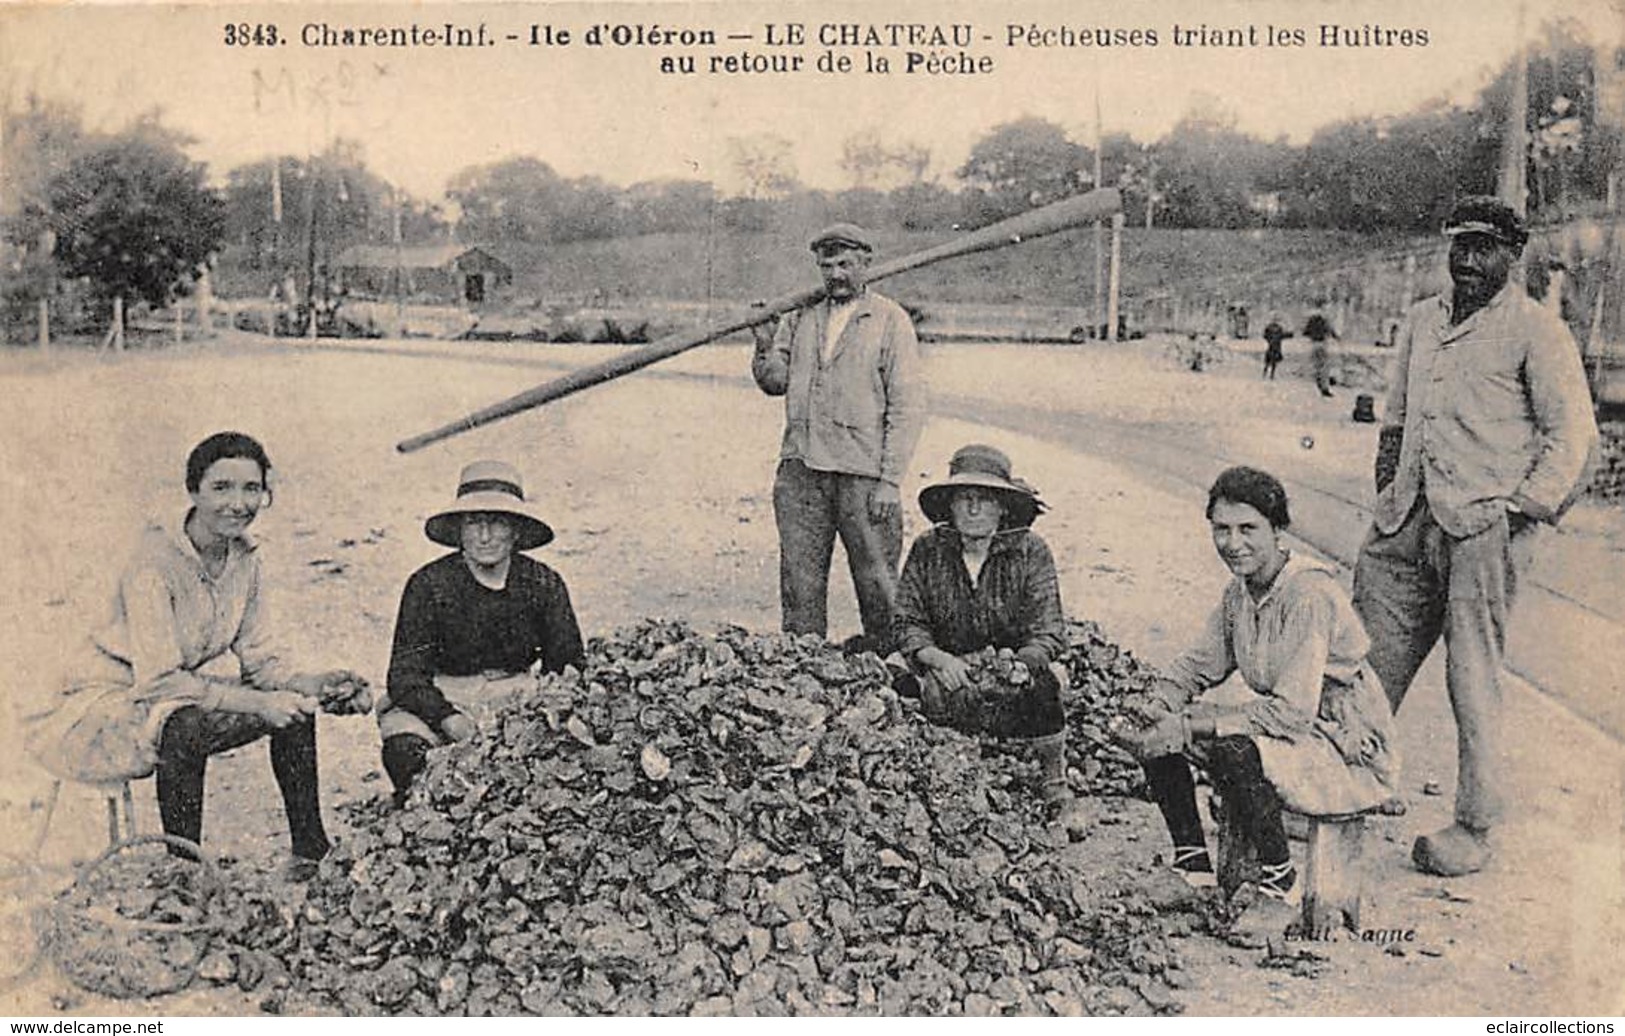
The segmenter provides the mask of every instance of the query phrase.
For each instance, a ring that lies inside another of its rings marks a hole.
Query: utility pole
[[[1154,155],[1149,162],[1145,187],[1146,195],[1144,217],[1144,226],[1147,231],[1153,229],[1154,210],[1156,194],[1156,184],[1157,164]]]
[[[1527,128],[1528,116],[1528,48],[1524,36],[1526,22],[1524,5],[1520,2],[1517,23],[1518,48],[1514,57],[1513,76],[1498,181],[1498,194],[1520,217],[1527,218],[1527,167],[1529,148]],[[1527,286],[1527,275],[1524,261],[1521,257],[1514,265],[1509,278],[1513,284],[1523,287]]]
[[[1112,230],[1110,254],[1109,293],[1108,297],[1106,341],[1119,341],[1120,271],[1121,241],[1126,218],[1120,211],[1112,215]]]
[[[391,195],[393,206],[393,228],[392,233],[395,253],[394,288],[396,307],[397,334],[404,337],[405,333],[403,267],[402,215],[400,198],[398,189],[391,185]]]
[[[1107,333],[1103,325],[1105,284],[1104,279],[1104,225],[1101,219],[1095,219],[1093,226],[1094,250],[1094,301],[1091,319],[1103,339]],[[1103,137],[1098,65],[1097,63],[1095,98],[1095,115],[1093,188],[1098,189],[1102,186],[1103,173],[1102,150],[1101,146]]]
[[[319,184],[319,177],[314,162],[307,169],[306,216],[307,251],[306,258],[307,286],[306,296],[307,314],[307,337],[314,340],[317,336],[316,297],[316,278],[315,273],[317,252],[316,233],[316,191]]]
[[[283,247],[283,216],[284,212],[281,173],[282,157],[278,155],[273,157],[271,167],[271,201],[272,233],[270,266],[272,278],[271,298],[272,302],[269,323],[269,332],[272,338],[277,337],[280,307],[292,301],[283,297],[283,286],[286,280],[282,257]]]
[[[40,233],[37,244],[38,253],[40,258],[40,296],[38,300],[38,345],[43,352],[49,350],[51,341],[50,328],[50,300],[54,293],[55,281],[55,267],[54,251],[57,235],[47,226]]]
[[[272,247],[272,269],[278,271],[282,243],[283,197],[281,179],[281,156],[272,159],[271,170],[271,197],[273,232]]]

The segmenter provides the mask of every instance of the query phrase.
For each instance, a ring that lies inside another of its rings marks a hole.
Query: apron
[[[454,708],[468,716],[478,725],[500,705],[511,700],[523,691],[535,689],[538,684],[537,678],[527,673],[511,674],[497,671],[466,676],[435,675],[434,685]],[[386,691],[381,697],[375,709],[382,739],[404,734],[420,737],[435,746],[451,743],[418,716],[394,704]]]

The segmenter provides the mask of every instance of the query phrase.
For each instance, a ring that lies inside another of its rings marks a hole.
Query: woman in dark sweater
[[[431,541],[459,549],[420,568],[410,577],[403,592],[395,630],[386,693],[377,707],[385,765],[400,801],[424,765],[429,748],[472,737],[476,725],[470,714],[481,702],[517,689],[517,682],[581,662],[584,648],[566,585],[553,569],[521,553],[550,543],[554,534],[526,502],[518,473],[504,462],[480,461],[463,468],[454,504],[425,521],[425,533]]]

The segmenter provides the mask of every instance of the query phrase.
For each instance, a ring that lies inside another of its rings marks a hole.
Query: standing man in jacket
[[[1483,869],[1491,855],[1489,833],[1505,811],[1505,763],[1500,734],[1503,659],[1514,592],[1544,525],[1555,525],[1576,488],[1598,432],[1578,350],[1563,323],[1508,279],[1528,237],[1520,216],[1497,199],[1475,195],[1457,203],[1446,227],[1453,292],[1417,303],[1402,326],[1375,466],[1378,494],[1373,525],[1356,561],[1353,601],[1373,641],[1369,657],[1396,712],[1418,669],[1442,634],[1447,652],[1447,687],[1457,727],[1458,770],[1454,825],[1415,841],[1412,860],[1424,872],[1451,877]]]
[[[925,421],[925,399],[918,344],[910,317],[899,305],[865,287],[874,247],[869,232],[850,224],[836,224],[820,232],[810,244],[827,292],[825,300],[786,316],[771,337],[758,330],[751,372],[764,394],[786,397],[786,424],[774,489],[774,508],[779,538],[782,627],[787,632],[826,635],[828,579],[835,537],[839,535],[845,549],[862,619],[863,639],[855,645],[884,654],[891,649],[893,612],[902,542],[900,483]]]

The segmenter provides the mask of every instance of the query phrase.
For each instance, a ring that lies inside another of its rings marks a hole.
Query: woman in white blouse
[[[1173,837],[1173,866],[1196,884],[1211,884],[1213,870],[1198,816],[1190,762],[1206,768],[1222,797],[1238,811],[1244,833],[1256,847],[1262,869],[1261,892],[1285,899],[1297,883],[1282,819],[1282,807],[1310,815],[1346,814],[1374,808],[1393,799],[1397,765],[1389,708],[1366,658],[1370,640],[1330,567],[1288,551],[1281,538],[1290,521],[1287,496],[1280,482],[1268,473],[1239,466],[1222,472],[1210,490],[1206,513],[1217,553],[1234,575],[1200,639],[1168,667],[1152,694],[1130,708],[1147,727],[1122,735],[1141,760],[1149,786]],[[1221,707],[1193,699],[1237,672],[1257,696],[1242,706]]]
[[[188,456],[185,484],[193,504],[178,525],[152,524],[121,575],[107,620],[78,652],[48,704],[23,718],[31,752],[50,771],[76,781],[107,782],[155,774],[164,833],[200,842],[207,757],[269,735],[271,763],[289,819],[293,855],[292,878],[308,877],[329,846],[319,809],[314,714],[319,707],[338,714],[371,709],[365,680],[346,670],[296,673],[278,651],[268,629],[255,547],[245,531],[271,497],[268,480],[271,464],[260,442],[238,432],[221,432],[201,441]],[[205,674],[204,667],[229,651],[238,658],[240,679]]]

